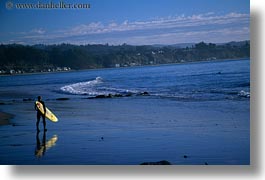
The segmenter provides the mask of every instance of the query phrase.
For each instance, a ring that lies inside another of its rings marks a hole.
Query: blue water
[[[78,71],[74,72],[5,76],[0,76],[0,110],[15,115],[9,125],[0,126],[0,164],[130,164],[135,165],[145,162],[153,162],[166,160],[173,164],[196,165],[212,164],[229,165],[250,164],[250,59],[244,60],[233,60],[152,66]],[[40,123],[41,134],[36,133],[36,113],[34,109],[34,100],[38,95],[42,96],[47,106],[57,115],[59,122],[53,123],[47,120],[47,134],[43,133],[42,123]],[[121,95],[121,97],[97,99],[92,97],[109,94],[114,95]],[[69,98],[69,100],[61,101],[55,100],[59,98]],[[141,95],[144,91],[149,93],[145,96]]]
[[[0,77],[0,92],[3,92],[1,98],[5,99],[28,98],[36,98],[36,96],[41,95],[46,99],[62,97],[76,98],[93,97],[98,95],[119,94],[125,95],[130,94],[136,95],[142,92],[148,92],[152,97],[172,99],[182,101],[193,101],[230,100],[248,100],[250,96],[250,69],[249,60],[234,60],[232,61],[225,61],[197,63],[169,65],[140,67],[113,69],[95,70],[91,70],[74,72],[30,75],[12,76],[6,76]]]

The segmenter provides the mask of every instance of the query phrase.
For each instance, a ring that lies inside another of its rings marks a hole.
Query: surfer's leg
[[[46,127],[46,123],[45,116],[42,116],[43,120],[44,131],[47,131]]]

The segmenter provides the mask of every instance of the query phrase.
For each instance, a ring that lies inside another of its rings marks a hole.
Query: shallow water
[[[6,104],[0,106],[0,110],[16,115],[10,126],[0,126],[0,164],[136,164],[166,160],[174,164],[250,164],[250,123],[249,94],[250,90],[249,69],[249,60],[232,61],[225,61],[142,67],[96,70],[62,73],[15,76],[8,76],[0,77],[0,101]],[[35,130],[35,120],[36,114],[33,108],[34,101],[22,101],[26,98],[33,98],[42,94],[47,106],[60,118],[58,123],[47,122],[48,130],[45,135],[42,130],[39,135]],[[103,94],[113,94],[131,95],[127,97],[95,99],[86,98]],[[56,98],[66,97],[71,99],[64,101],[56,101]],[[149,96],[142,96],[138,93],[149,92]]]

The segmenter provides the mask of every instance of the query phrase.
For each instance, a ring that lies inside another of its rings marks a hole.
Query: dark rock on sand
[[[11,114],[6,113],[2,112],[0,112],[0,125],[9,125],[10,123],[10,119],[14,118],[13,117],[13,115]]]
[[[153,162],[146,162],[139,164],[142,165],[171,165],[171,163],[165,160],[161,160],[163,161]]]
[[[70,100],[70,98],[58,98],[55,100],[61,101]]]

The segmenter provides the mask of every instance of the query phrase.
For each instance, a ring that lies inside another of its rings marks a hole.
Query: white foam
[[[80,82],[64,86],[59,89],[66,93],[78,95],[86,95],[93,96],[102,95],[106,95],[113,94],[111,95],[122,94],[129,94],[127,93],[137,94],[138,92],[139,91],[119,88],[109,87],[104,86],[103,80],[101,77],[97,77],[97,78],[91,81],[84,82]]]
[[[250,96],[250,92],[248,92],[241,90],[238,94],[238,96],[243,97],[249,98]]]
[[[98,94],[94,92],[93,87],[97,85],[98,84],[102,83],[103,79],[101,77],[97,77],[95,80],[83,82],[76,83],[64,86],[60,88],[63,91],[67,93],[74,94],[82,95],[85,94],[92,95],[96,95]]]

